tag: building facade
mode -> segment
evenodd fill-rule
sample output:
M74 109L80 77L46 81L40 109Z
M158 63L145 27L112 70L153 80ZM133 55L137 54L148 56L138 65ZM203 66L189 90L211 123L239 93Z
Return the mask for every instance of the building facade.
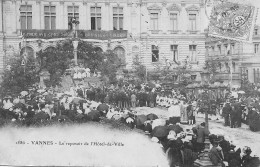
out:
M241 42L229 40L208 37L206 40L206 60L216 62L217 68L216 78L230 84L232 80L232 85L242 86L244 80L248 80L250 83L254 83L256 84L260 82L260 54L259 50L260 40L260 30L258 25L256 25L253 34L252 43Z
M114 50L123 61L124 59L126 69L131 69L133 64L134 57L138 56L147 69L151 71L155 69L159 61L162 65L166 65L166 60L175 63L179 63L185 60L191 62L194 72L199 72L205 61L205 27L207 26L203 0L94 0L2 0L0 4L0 24L0 70L2 71L7 64L8 57L15 53L23 54L25 53L36 56L38 51L54 47L57 41L65 39L64 32L72 27L69 23L72 18L76 18L80 23L76 28L79 32L84 32L83 40L92 42L94 46L103 51L109 49ZM119 35L123 32L122 36Z

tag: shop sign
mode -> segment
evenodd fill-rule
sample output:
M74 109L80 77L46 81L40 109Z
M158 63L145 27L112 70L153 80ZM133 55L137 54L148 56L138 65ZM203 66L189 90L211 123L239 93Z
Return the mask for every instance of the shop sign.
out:
M107 31L89 30L77 30L78 38L83 39L98 39L103 40L116 39L120 39L127 38L127 30L115 30ZM73 36L73 31L69 30L21 30L22 32L23 37L27 39L34 38L48 39L61 38L72 38Z

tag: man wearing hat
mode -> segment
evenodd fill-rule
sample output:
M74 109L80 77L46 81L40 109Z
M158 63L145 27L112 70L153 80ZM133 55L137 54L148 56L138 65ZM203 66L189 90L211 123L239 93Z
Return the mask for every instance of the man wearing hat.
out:
M212 146L213 146L210 151L209 153L209 157L213 165L216 165L223 164L223 157L221 156L221 152L220 147L217 146L219 145L217 141L213 141Z
M201 123L201 124L197 126L196 131L197 139L196 144L196 148L197 152L201 152L204 148L205 137L209 135L210 133L208 129L206 128L205 127L205 122Z
M227 101L222 110L222 116L224 117L225 123L225 124L223 125L228 126L230 125L229 121L230 122L229 118L230 120L230 116L232 109L230 105L230 104L229 100L228 103Z

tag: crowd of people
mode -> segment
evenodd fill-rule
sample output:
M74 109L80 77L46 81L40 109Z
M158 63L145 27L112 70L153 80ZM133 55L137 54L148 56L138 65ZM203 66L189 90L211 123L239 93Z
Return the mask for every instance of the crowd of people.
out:
M232 98L225 103L223 104L222 111L222 115L224 119L225 123L224 124L225 126L229 126L232 128L241 127L241 123L243 123L249 125L250 129L253 131L259 131L260 129L260 118L259 111L260 107L259 102L259 97L253 97L249 96L249 97L242 96L242 97L236 99L232 99Z
M53 89L41 89L37 87L22 92L15 97L9 96L4 97L2 101L2 106L0 110L0 122L4 125L3 121L18 122L25 126L30 126L53 122L59 123L74 122L82 123L90 121L94 121L99 122L105 119L118 121L132 129L136 128L143 130L145 134L152 138L151 140L160 144L168 159L170 167L180 166L187 167L191 166L194 162L204 150L204 145L205 137L209 136L212 146L210 153L210 158L213 164L225 164L222 162L226 161L230 167L245 166L249 163L252 163L250 153L250 149L245 150L243 158L240 157L241 149L234 150L235 146L233 145L223 137L216 136L208 131L205 127L205 123L195 126L191 129L184 129L180 123L196 124L195 116L199 109L199 101L194 100L192 101L187 100L185 93L177 89L166 92L159 87L155 88L150 88L145 85L137 86L128 85L118 88L91 88L87 90L82 89L80 86L71 88L70 92L57 92ZM168 108L168 120L160 118L154 114L141 115L131 110L137 106L156 107L154 106ZM237 106L226 103L223 108L223 114L227 124L229 121L225 116L227 112L230 116L233 110L238 110ZM238 125L242 122L232 122L232 116L231 118L232 125Z

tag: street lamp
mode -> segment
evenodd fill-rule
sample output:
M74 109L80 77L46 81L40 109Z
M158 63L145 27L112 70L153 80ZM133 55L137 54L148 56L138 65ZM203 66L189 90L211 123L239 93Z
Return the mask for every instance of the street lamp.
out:
M209 87L210 73L206 71L204 71L199 74L201 74L202 84L202 88L204 91L202 95L202 99L206 102L210 99L206 98L209 97L208 94ZM205 113L205 122L207 130L209 128L208 121L208 111L206 108Z
M207 167L212 166L217 167L221 167L221 164L216 165L214 166L211 161L209 157L210 145L209 139L207 138L205 138L205 148L202 154L200 154L200 158L195 161L194 164L195 167L203 167L203 166ZM201 72L202 83L201 87L204 91L202 95L202 100L207 104L205 105L209 104L208 108L210 108L210 101L208 93L208 91L210 88L209 81L210 77L210 73L206 71L207 72L202 71L204 72ZM208 111L206 107L205 114L205 120L206 128L208 131L209 126L208 125Z

